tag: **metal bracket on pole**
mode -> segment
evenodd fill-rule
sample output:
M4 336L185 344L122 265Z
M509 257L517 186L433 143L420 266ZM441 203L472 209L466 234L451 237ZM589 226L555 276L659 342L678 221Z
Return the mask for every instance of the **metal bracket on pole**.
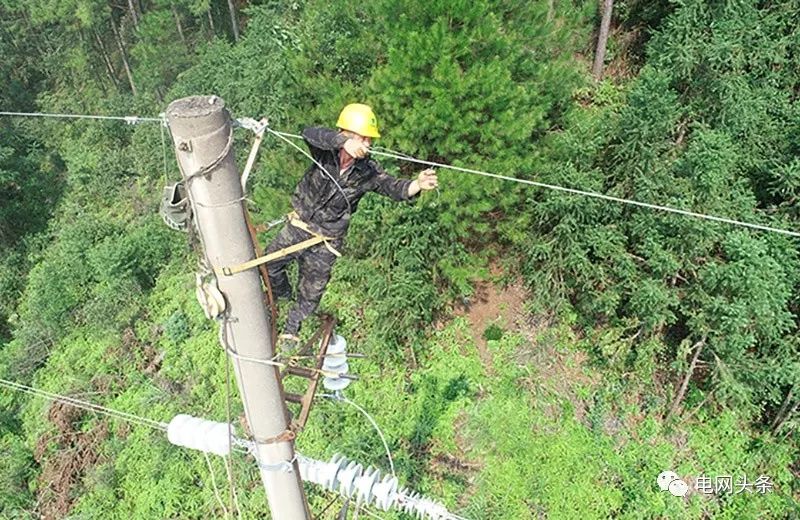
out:
M322 368L336 321L332 316L325 315L321 326L298 353L298 358L311 357L315 360L315 369L309 369L299 366L295 363L291 363L282 372L282 377L289 375L304 377L310 381L305 394L286 394L286 402L301 404L300 414L292 422L291 429L297 433L304 428L310 414L319 380L322 375ZM320 345L320 352L315 356L311 356L317 343Z

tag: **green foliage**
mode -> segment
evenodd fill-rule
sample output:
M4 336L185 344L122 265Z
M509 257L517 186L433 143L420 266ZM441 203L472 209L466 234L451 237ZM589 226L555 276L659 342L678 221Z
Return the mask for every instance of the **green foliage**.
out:
M790 465L797 460L796 416L767 432L800 376L800 343L797 339L800 261L791 239L442 170L440 190L403 205L369 194L353 219L345 256L338 262L322 307L334 311L352 348L372 356L352 365L361 378L347 393L372 414L384 430L401 480L470 518L651 518L658 517L781 518L797 509L797 484ZM638 73L629 84L589 84L586 72L597 2L543 2L411 0L370 2L272 1L245 8L243 37L233 43L224 4L199 0L136 2L138 25L126 4L40 0L0 6L0 48L9 72L0 79L0 101L10 109L84 113L156 115L171 98L203 93L222 95L234 116L268 116L273 127L294 132L304 125L332 125L343 103L362 100L375 105L386 144L423 158L792 229L796 227L800 186L797 2L616 2L613 60L630 60ZM185 236L166 229L155 215L163 178L178 178L169 140L157 126L51 120L12 124L3 118L0 157L0 373L52 391L81 393L94 402L164 422L178 412L223 420L230 401L233 423L241 412L235 384L228 396L224 358L214 325L205 320L192 295L194 254L186 254ZM221 515L203 458L177 450L151 430L84 413L71 426L81 435L104 423L109 434L97 444L101 461L81 473L69 492L72 516L92 518L204 518ZM37 474L64 453L44 437L58 433L47 402L0 394L0 510L3 517L28 518L43 495ZM560 322L528 329L523 321L471 330L467 320L446 315L453 301L468 295L491 263L523 275L532 291L528 304L538 309L557 308ZM386 470L384 447L357 410L323 400L297 443L303 454L324 458L339 452ZM254 218L261 224L287 212L289 195L307 163L293 148L266 136L250 188ZM652 484L666 467L685 477L706 473L769 474L781 491L775 494L674 500ZM235 456L235 477L246 519L267 515L263 490L251 461ZM685 414L668 423L662 420L687 369L692 345L703 337L707 341L684 400ZM392 174L415 177L419 167L381 160ZM243 161L252 136L237 132L236 150ZM315 512L328 502L326 494L308 489ZM224 481L222 461L212 460L218 484ZM131 66L136 95L124 69L123 56ZM482 351L468 338L483 334Z
M0 452L5 462L0 469L0 511L5 515L24 515L23 510L33 498L32 494L27 485L35 473L34 462L30 453L25 445L23 437L12 433L4 433L0 438Z
M419 337L421 325L430 323L444 302L436 287L449 282L443 269L439 267L439 259L446 258L469 262L463 247L436 220L436 213L421 201L410 207L388 207L391 203L374 196L362 201L359 210L359 219L354 221L348 244L349 253L360 260L344 262L339 271L344 280L363 286L367 300L368 327L389 342L390 349ZM373 240L378 235L381 240Z
M785 8L759 8L748 2L721 4L683 2L667 17L647 47L651 58L629 89L623 103L595 101L591 108L575 105L576 117L590 116L588 123L574 125L562 135L555 135L545 181L590 189L632 199L791 229L792 201L778 195L791 192L791 172L776 189L776 171L792 172L796 106L784 93L798 85L790 67L774 66L790 59L794 46ZM718 402L763 413L764 397L785 394L790 378L765 389L761 375L777 347L796 334L797 252L792 242L774 234L749 232L656 212L549 193L542 195L533 211L537 225L530 239L517 239L527 261L525 272L533 287L569 298L588 324L599 319L619 323L634 319L643 338L665 334L675 345L682 340L708 337L709 347L702 356L715 367L703 388L716 390ZM589 154L589 160L572 158L576 152Z
M543 20L547 10L543 4L532 4L525 8L498 9L485 2L460 3L456 8L449 2L424 2L408 1L387 7L392 22L389 29L397 36L396 44L390 47L386 63L376 71L370 83L370 90L391 132L386 132L389 144L419 157L435 159L446 158L455 164L495 171L528 173L533 169L535 152L531 139L559 121L554 115L565 102L566 94L580 82L568 60L567 26L560 28L536 23L521 25L512 20ZM463 238L481 236L492 230L492 221L500 214L513 211L519 203L520 193L507 185L457 173L443 172L439 221ZM564 51L546 62L522 58L529 52L534 54L550 39L567 43ZM568 25L582 19L578 15L563 20Z

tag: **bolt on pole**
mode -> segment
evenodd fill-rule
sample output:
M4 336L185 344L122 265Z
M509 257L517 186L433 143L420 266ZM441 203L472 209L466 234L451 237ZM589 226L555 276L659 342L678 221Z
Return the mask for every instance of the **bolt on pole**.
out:
M213 269L241 264L255 257L253 243L246 224L243 194L232 146L232 122L223 100L215 96L194 96L173 101L169 106L166 113L175 148L175 152L183 174L197 229L209 266ZM273 520L311 520L303 489L292 438L278 437L289 428L289 416L277 367L231 357L248 424L256 443L261 475ZM250 269L237 274L218 277L218 285L228 304L227 335L229 347L243 358L272 359L270 314L264 302L260 277L257 269ZM290 461L293 471L269 468Z

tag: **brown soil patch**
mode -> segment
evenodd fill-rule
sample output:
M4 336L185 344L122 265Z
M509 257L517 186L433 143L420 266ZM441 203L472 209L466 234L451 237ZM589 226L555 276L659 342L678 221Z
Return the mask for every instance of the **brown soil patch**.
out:
M477 348L480 357L489 375L494 374L493 359L492 353L488 348L484 333L490 325L495 324L504 330L512 330L518 328L525 315L524 304L528 296L527 291L519 280L505 287L501 287L491 282L482 281L477 283L474 296L460 308L455 311L456 316L466 316L469 320L471 336Z
M516 359L517 363L531 367L534 373L523 380L523 384L535 394L545 392L567 400L573 405L575 419L587 425L586 413L590 404L578 395L578 389L582 387L596 387L599 383L600 374L585 369L590 357L584 350L564 351L557 348L557 339L538 334L536 331L547 329L547 324L541 323L541 319L531 316L529 326L521 329L527 336L528 342L517 352ZM556 419L562 412L560 406L544 406L546 415ZM608 424L608 428L614 428L615 424Z
M88 470L99 461L99 446L109 435L107 422L101 422L88 431L80 431L80 425L84 412L74 407L56 402L51 405L48 417L55 427L56 432L39 438L34 453L34 458L41 466L42 470L39 478L38 501L38 514L45 520L65 518L74 505L75 499L75 490Z
M620 84L630 80L635 77L638 72L641 65L635 62L631 57L634 50L641 42L642 35L638 29L625 30L619 27L613 27L609 36L609 41L613 40L616 44L617 48L613 58L606 66L604 70L604 76L612 79L615 83Z
M457 418L454 425L456 450L455 454L443 452L435 454L430 463L430 471L441 477L460 481L465 489L457 501L457 508L464 508L477 491L476 482L476 476L483 467L482 462L471 460L467 453L473 452L472 446L463 434L463 429L468 417L466 412L462 412Z
M129 327L123 331L119 347L119 351L125 356L129 358L133 358L137 360L137 368L147 374L155 374L160 370L164 357L164 353L158 353L152 345L144 343L137 338L134 330Z

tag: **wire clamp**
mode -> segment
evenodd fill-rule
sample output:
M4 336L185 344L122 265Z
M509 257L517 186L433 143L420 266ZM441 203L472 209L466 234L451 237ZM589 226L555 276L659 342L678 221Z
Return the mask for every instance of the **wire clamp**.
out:
M257 464L260 469L270 471L283 471L289 473L294 472L294 464L297 460L297 454L295 454L293 458L287 461L283 461L273 464L266 464L261 462L257 460Z
M233 125L236 127L243 128L251 131L256 134L261 134L269 126L267 118L263 118L259 121L248 117L233 120Z

